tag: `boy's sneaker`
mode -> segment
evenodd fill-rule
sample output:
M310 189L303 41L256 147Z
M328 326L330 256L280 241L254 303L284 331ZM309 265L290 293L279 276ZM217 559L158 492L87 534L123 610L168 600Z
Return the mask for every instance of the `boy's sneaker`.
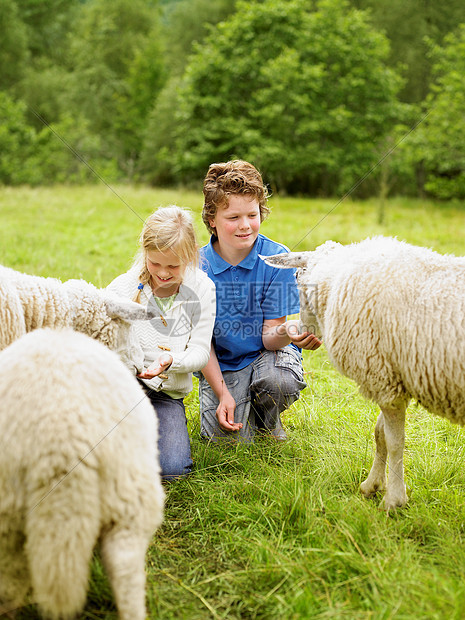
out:
M278 427L270 431L271 436L277 441L287 441L288 437L286 433L282 427Z

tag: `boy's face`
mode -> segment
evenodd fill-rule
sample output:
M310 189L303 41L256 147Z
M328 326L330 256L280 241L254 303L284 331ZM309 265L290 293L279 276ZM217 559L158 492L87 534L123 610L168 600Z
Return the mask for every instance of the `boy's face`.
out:
M260 213L259 204L257 200L246 195L230 195L227 207L220 207L213 219L209 221L210 225L214 230L220 244L235 250L244 250L252 247L258 235L260 227Z

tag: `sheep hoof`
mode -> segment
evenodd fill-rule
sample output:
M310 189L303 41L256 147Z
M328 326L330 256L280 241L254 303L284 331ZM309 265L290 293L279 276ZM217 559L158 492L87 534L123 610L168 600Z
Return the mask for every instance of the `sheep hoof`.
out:
M360 490L364 497L369 498L373 497L377 492L384 491L386 487L385 479L381 479L377 481L371 481L367 478L360 486Z
M389 497L387 493L381 502L380 501L379 508L381 510L383 510L388 513L394 512L399 508L403 507L408 503L408 498L405 492L397 497L394 495L390 496Z

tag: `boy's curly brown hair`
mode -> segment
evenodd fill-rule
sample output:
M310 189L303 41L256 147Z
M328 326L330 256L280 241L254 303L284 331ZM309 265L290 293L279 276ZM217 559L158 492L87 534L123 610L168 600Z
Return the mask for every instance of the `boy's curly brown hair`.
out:
M263 182L260 172L249 162L242 160L233 160L225 163L215 163L211 164L204 181L203 191L204 195L204 203L202 213L202 218L210 234L215 234L214 230L210 225L210 220L214 219L219 207L228 207L228 196L242 194L254 198L259 202L260 222L264 222L270 211L267 202L269 195L268 191Z

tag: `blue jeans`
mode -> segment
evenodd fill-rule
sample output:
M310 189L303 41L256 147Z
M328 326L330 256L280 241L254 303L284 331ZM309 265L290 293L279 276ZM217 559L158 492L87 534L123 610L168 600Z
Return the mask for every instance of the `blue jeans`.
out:
M162 392L158 392L147 388L143 382L139 381L153 406L158 420L158 445L162 479L169 480L186 476L191 473L193 464L191 457L191 450L183 399L175 399Z
M240 431L230 432L223 430L218 423L216 412L219 402L208 383L202 375L199 379L199 394L202 437L212 440L227 439L251 443L257 430L274 431L282 428L280 414L299 398L300 393L306 386L303 377L302 357L300 351L293 346L289 345L277 351L263 350L257 359L243 369L236 371L224 371L223 376L225 383L236 402L234 417L235 422L242 422L243 426Z

